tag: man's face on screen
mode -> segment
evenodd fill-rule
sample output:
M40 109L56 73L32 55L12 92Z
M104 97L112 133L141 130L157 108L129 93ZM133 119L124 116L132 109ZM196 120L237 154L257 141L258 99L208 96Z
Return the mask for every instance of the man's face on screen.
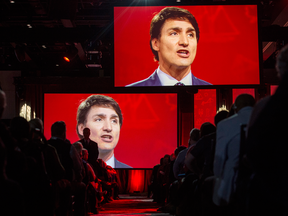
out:
M119 140L120 132L120 128L119 117L113 108L111 107L92 106L89 111L87 117L85 127L89 128L90 130L90 139L94 141L98 144L99 153L107 153L114 150Z
M156 39L156 38L152 39L152 43L153 49L157 51L159 56L159 61L160 69L165 71L174 70L190 69L191 65L195 58L197 49L197 44L196 33L195 29L192 25L188 20L172 19L167 19L164 23L162 27L161 34L160 38Z

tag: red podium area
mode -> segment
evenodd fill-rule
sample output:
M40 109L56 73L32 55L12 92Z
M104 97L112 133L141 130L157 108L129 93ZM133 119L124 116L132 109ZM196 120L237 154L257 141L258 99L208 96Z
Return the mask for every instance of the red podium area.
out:
M118 182L119 184L119 193L122 194L126 194L141 193L148 192L148 187L150 180L150 178L152 173L152 169L116 169Z

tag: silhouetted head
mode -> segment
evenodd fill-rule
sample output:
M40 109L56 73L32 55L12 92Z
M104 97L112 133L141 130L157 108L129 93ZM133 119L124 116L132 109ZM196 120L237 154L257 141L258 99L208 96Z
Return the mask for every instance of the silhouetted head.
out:
M88 161L89 154L87 149L83 148L82 151L82 156L85 161Z
M242 108L246 107L250 106L248 107L253 107L255 104L255 100L253 96L249 94L243 94L239 95L235 100L234 107L236 113L240 111Z
M83 135L84 139L88 140L90 135L90 129L88 128L84 128L83 131Z
M216 131L216 127L211 123L210 122L206 122L202 124L200 128L200 135L201 139L202 137L212 133Z
M169 164L167 163L170 163L170 156L171 155L167 154L165 156L164 154L163 165Z
M76 142L74 143L73 144L73 145L76 150L81 158L82 158L83 152L82 154L83 146L81 142Z
M214 117L214 123L216 126L217 128L217 124L221 121L228 117L229 112L225 110L221 110L223 111L219 111Z
M66 138L66 125L64 121L58 121L54 123L53 123L51 127L51 136L59 138L65 140Z
M11 120L10 125L10 130L11 134L16 140L25 139L30 139L30 126L26 119L22 117L18 116L20 117L15 117Z
M42 134L43 132L43 121L39 118L34 118L36 119L31 119L29 122L30 128L34 130L39 130Z
M189 138L188 145L190 146L196 144L197 140L198 141L200 137L200 130L196 128L193 128L190 132L190 140Z
M182 150L183 150L187 148L188 147L182 146L180 146L176 148L174 152L176 159L178 155Z
M33 140L34 139L41 139L40 133L43 134L43 123L41 119L37 118L30 120L29 123L31 130Z

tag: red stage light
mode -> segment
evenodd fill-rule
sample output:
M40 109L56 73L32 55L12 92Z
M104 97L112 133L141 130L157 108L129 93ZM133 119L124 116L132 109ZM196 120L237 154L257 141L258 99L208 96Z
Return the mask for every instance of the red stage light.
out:
M64 60L68 62L70 62L70 59L68 57L64 56Z

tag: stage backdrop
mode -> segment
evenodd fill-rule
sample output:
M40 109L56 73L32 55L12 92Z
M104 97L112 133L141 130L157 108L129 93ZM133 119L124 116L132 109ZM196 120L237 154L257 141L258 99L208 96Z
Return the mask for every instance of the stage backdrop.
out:
M192 73L197 77L216 85L230 85L259 84L259 54L258 31L258 18L256 5L225 5L202 6L178 6L190 11L195 17L198 23L200 31L200 38L198 42L196 57L192 65ZM127 85L146 78L150 76L158 66L158 62L154 62L154 57L150 48L150 37L149 33L151 18L163 8L163 6L138 6L136 7L114 7L114 52L115 62L114 83L116 87Z
M161 157L167 154L172 154L177 146L177 94L168 94L160 93L158 94L104 94L115 99L118 103L122 111L123 117L123 124L121 129L119 142L115 149L115 156L118 160L135 168L150 168L159 163ZM57 121L65 121L67 128L67 137L72 143L79 140L76 131L76 114L79 104L92 94L44 94L44 134L48 140L51 136L50 128L52 124Z

